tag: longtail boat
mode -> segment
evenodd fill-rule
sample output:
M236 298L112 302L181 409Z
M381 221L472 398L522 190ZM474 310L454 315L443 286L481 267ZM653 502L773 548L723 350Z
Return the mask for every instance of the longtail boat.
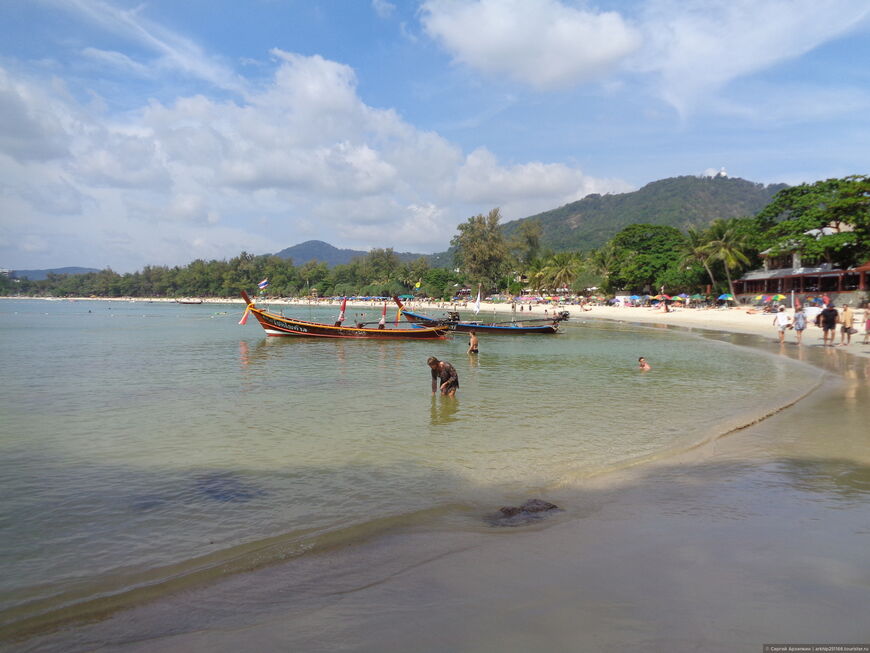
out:
M476 333L509 335L524 334L553 334L558 332L559 323L569 318L569 311L562 311L549 318L531 319L524 319L519 325L516 321L492 322L462 321L457 312L449 312L445 318L439 319L413 312L406 309L398 297L393 297L400 309L402 314L408 322L422 327L445 326L452 331L463 332L475 331ZM529 324L536 322L544 324Z
M245 291L241 292L246 305L245 313L239 324L245 324L249 314L253 314L268 336L322 337L327 338L374 339L444 339L449 330L448 326L434 325L423 328L396 328L385 325L373 328L353 326L344 326L340 324L329 324L287 317L258 308Z

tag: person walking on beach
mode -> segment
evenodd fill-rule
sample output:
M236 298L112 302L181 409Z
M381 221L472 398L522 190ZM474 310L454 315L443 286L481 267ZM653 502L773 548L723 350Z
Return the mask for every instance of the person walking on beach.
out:
M841 314L840 313L839 321L841 325L841 339L840 346L845 346L851 344L851 331L852 331L855 319L855 315L851 308L849 303L846 303Z
M479 353L478 343L478 339L474 330L469 332L469 346L467 352L469 354L475 354Z
M651 367L645 359L644 357L639 357L638 361L639 365L640 366L638 366L641 371L647 371L651 370Z
M802 344L802 332L806 329L807 321L806 315L802 307L798 306L795 310L794 318L792 323L795 331L796 339L796 344Z
M865 305L864 314L865 321L864 325L865 331L863 340L862 344L868 344L868 339L870 339L870 305Z
M834 345L834 341L836 325L839 320L839 313L835 308L833 303L829 303L819 314L819 324L823 330L823 346Z
M787 314L784 306L780 306L772 324L778 328L779 343L783 344L786 329L791 325L791 318Z
M432 384L432 392L433 396L440 388L440 393L444 396L454 397L459 385L458 375L455 368L449 362L443 361L439 361L436 357L432 356L426 361L431 370Z

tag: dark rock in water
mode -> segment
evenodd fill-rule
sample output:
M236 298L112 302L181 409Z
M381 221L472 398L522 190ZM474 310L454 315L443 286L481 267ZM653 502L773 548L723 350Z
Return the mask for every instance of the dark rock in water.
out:
M514 506L503 507L499 509L499 513L492 518L487 520L494 525L512 526L521 525L533 520L540 519L543 513L561 510L558 506L549 502L538 499L531 499L518 507Z
M500 508L500 511L504 516L511 517L521 513L535 513L553 510L559 510L557 505L538 499L531 499L519 507L504 507Z
M198 490L211 499L222 502L247 502L254 498L262 496L266 493L259 488L243 482L227 473L217 473L197 478L196 485Z

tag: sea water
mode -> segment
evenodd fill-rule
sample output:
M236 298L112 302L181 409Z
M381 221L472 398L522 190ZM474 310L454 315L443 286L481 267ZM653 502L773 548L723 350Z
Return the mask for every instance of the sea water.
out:
M480 355L468 355L465 333L440 341L348 341L267 337L254 319L240 327L240 305L185 305L143 302L0 300L0 355L5 375L0 407L0 630L38 629L64 619L91 616L182 588L354 541L402 523L442 519L457 529L487 527L483 516L503 505L541 496L611 470L690 447L762 417L802 396L819 382L820 370L771 353L665 329L598 323L575 315L556 336L480 336ZM451 361L458 371L461 385L455 399L433 396L427 358L432 355ZM336 307L272 307L298 317L332 322ZM641 354L653 365L649 373L636 369Z

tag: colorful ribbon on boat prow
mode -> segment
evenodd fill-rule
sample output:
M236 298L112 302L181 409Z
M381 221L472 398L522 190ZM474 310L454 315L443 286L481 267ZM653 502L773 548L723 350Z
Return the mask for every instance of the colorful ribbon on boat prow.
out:
M242 318L239 322L239 325L245 325L247 321L250 310L254 307L254 303L252 302L247 305Z

